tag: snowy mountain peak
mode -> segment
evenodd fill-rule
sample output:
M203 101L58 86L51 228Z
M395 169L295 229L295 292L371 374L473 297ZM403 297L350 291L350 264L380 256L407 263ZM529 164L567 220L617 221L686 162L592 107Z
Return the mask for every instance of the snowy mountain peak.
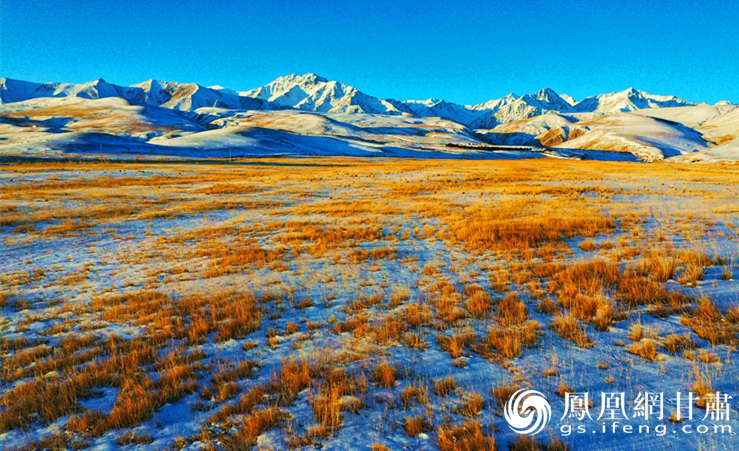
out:
M308 99L322 89L327 87L328 80L313 73L309 73L302 75L292 74L278 78L266 85L256 89L240 93L240 95L256 98L273 102L279 105L289 107L294 107Z
M295 74L291 74L286 76L280 77L276 79L268 85L284 86L289 85L308 85L320 83L326 83L330 81L314 73L308 73L301 75Z
M331 113L362 113L399 115L404 114L419 117L438 117L455 121L474 128L491 129L498 125L533 117L550 111L562 113L594 113L607 114L647 108L686 106L694 104L673 96L653 95L630 87L622 91L588 97L578 102L568 95L560 95L551 88L544 88L535 93L519 96L514 93L476 105L460 105L436 98L402 101L374 97L341 82L329 80L314 73L286 75L258 88L243 92L237 92L218 85L206 87L193 83L168 82L151 79L132 86L120 86L109 83L102 78L82 84L62 83L36 83L4 78L0 80L0 103L10 103L44 97L78 97L92 99L120 97L135 105L153 105L178 110L193 111L203 107L247 110L292 108L307 111ZM730 102L719 102L719 105L730 105Z
M303 82L320 83L324 83L329 81L329 80L314 73L305 73L307 74L300 75L292 74L291 76L298 80L303 80Z
M484 103L470 106L467 107L473 110L495 110L503 106L514 102L521 97L514 93L510 93L502 98L490 100Z
M408 100L404 101L404 103L413 104L418 104L425 105L429 107L430 107L440 102L440 99L434 98L428 98L430 99L422 100Z
M548 110L564 112L568 112L572 110L572 105L561 97L552 88L545 88L532 95L526 95L520 98L519 100L526 103L529 106L543 110Z
M588 97L577 103L574 107L577 112L590 112L609 113L633 111L638 109L681 106L695 105L694 103L685 101L674 96L665 96L653 95L631 87L622 91Z
M544 88L534 94L534 97L540 100L544 100L548 101L553 98L558 98L560 97L553 89L549 88Z
M282 107L295 108L308 111L342 113L402 114L404 113L413 114L412 110L401 103L379 99L368 95L351 86L335 81L330 81L313 73L301 75L293 74L279 78L264 86L248 91L239 93L243 96L269 101Z
M164 82L152 79L147 79L146 81L129 86L133 88L139 87L137 88L148 89L146 90L151 89L152 86L156 84L163 84Z
M147 92L153 89L164 89L171 86L176 86L180 84L176 82L170 82L152 79L145 80L147 81L136 84L129 86L132 88L140 88Z
M577 103L573 97L568 95L569 94L561 94L560 97L572 106L573 106Z

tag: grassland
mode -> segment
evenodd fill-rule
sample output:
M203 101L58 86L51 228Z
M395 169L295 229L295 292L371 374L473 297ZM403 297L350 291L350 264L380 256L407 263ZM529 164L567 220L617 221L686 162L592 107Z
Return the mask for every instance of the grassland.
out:
M560 161L374 161L351 159L279 159L212 164L25 163L0 166L0 238L4 242L0 280L0 448L84 448L89 446L228 449L279 449L329 445L360 449L581 449L632 449L639 444L627 436L620 445L581 437L545 436L526 441L511 432L501 416L506 397L522 386L542 391L555 404L564 392L653 390L736 393L739 368L735 362L739 328L739 252L739 169L735 167ZM684 436L688 445L730 449L732 437Z

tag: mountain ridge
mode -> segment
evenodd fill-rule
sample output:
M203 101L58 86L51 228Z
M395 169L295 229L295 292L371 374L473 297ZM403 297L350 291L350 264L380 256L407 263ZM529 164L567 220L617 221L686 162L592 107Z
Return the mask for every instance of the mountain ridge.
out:
M105 146L112 151L144 154L209 155L235 151L245 155L281 155L285 153L320 155L449 156L459 153L476 158L493 156L485 151L488 147L513 146L540 150L516 155L543 156L546 151L557 157L571 158L581 156L622 159L626 153L648 162L693 153L705 153L705 158L726 158L736 153L737 146L728 144L739 139L739 106L720 101L718 105L695 104L673 96L654 95L633 88L576 100L548 88L520 96L514 93L476 105L461 105L436 98L403 101L374 97L354 87L312 74L283 76L262 87L242 92L223 87L150 79L132 86L118 86L101 78L85 83L39 83L0 78L0 146L3 152L55 153L99 151ZM713 155L708 150L727 144Z
M263 86L245 91L238 91L220 86L205 87L196 83L184 83L151 79L129 86L114 85L101 78L85 83L38 83L0 77L0 104L11 103L43 97L79 97L92 99L110 97L121 97L135 104L146 104L182 111L194 111L200 108L218 108L242 110L268 110L291 109L324 113L354 113L404 115L419 117L438 117L461 123L475 129L486 129L551 112L566 114L583 113L609 114L643 109L698 105L673 96L654 95L630 87L624 90L587 97L577 102L567 94L561 95L549 87L535 93L519 96L514 93L476 105L462 105L435 98L424 100L406 100L384 99L370 95L352 86L322 77L314 73L292 74L280 77ZM723 100L720 104L731 104Z

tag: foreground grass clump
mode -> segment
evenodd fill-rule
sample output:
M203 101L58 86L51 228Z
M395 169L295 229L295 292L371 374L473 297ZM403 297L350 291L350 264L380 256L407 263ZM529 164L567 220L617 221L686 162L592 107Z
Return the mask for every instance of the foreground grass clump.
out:
M477 349L485 356L497 360L496 355L491 355L490 352L494 352L498 355L506 359L512 359L521 355L525 347L533 347L538 343L541 330L540 324L536 321L528 321L518 325L506 327L493 327L488 330L487 341L482 343Z
M463 425L451 426L441 426L438 430L438 437L436 441L438 448L442 451L470 451L474 450L489 451L496 451L496 446L494 436L487 436L482 432L479 421L473 420L468 420Z
M698 306L691 312L683 316L682 323L691 328L699 337L704 339L715 345L721 344L730 345L735 345L739 344L739 339L737 335L739 332L739 326L734 322L729 321L718 309L708 297L704 297L699 300Z
M571 315L555 317L549 327L564 339L575 343L578 347L589 348L594 346L591 339L587 335L584 329L579 324L576 318Z
M385 362L376 367L373 376L373 381L380 387L386 388L390 388L394 386L396 382L397 372L396 368L389 364Z
M455 379L451 376L444 379L439 379L434 381L434 393L439 396L443 397L447 396L455 390L456 390L457 386Z
M627 347L626 350L631 353L642 357L646 359L651 361L655 361L657 356L657 347L654 341L649 339L644 339Z
M422 416L417 416L413 417L406 417L404 425L405 434L410 437L414 437L421 433L427 432L432 430L433 428L432 424L428 420L428 419Z

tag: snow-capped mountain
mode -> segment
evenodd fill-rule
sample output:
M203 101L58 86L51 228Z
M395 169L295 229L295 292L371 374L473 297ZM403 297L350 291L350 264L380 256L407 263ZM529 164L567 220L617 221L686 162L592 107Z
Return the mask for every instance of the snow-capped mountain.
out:
M429 99L425 101L407 101L403 102L404 106L411 110L413 114L419 117L438 117L455 121L467 125L471 124L480 116L481 112L470 108L466 106L456 104L442 100L434 99Z
M560 94L560 97L573 107L576 103L577 103L573 97L572 97L567 94Z
M610 113L632 111L640 109L685 106L695 105L695 103L689 102L678 98L674 96L661 96L649 94L632 88L629 88L623 91L588 97L574 105L574 109L578 112L587 112Z
M554 112L569 113L574 111L572 106L552 89L545 88L532 95L528 94L521 97L510 94L504 98L482 104L489 107L486 112L470 124L473 128L482 129L492 129L498 125L513 122L532 117L538 116L547 112ZM477 105L479 112L481 105Z
M608 114L643 109L695 105L673 96L657 96L631 88L623 91L588 97L576 103L570 96L557 94L554 90L547 88L534 93L521 96L512 93L506 96L475 105L461 105L438 99L400 101L375 97L343 83L329 80L313 73L281 77L262 87L240 92L219 86L206 87L196 84L150 80L131 86L119 86L100 79L83 84L61 83L37 83L8 79L0 79L0 103L10 103L45 97L77 97L89 99L120 97L135 105L153 105L180 111L194 111L200 108L218 108L234 110L265 110L292 109L323 113L358 113L414 116L419 118L434 117L451 120L476 129L487 129L552 112L565 114L582 113Z
M235 91L217 86L211 87L206 87L193 83L166 82L151 79L142 83L128 87L129 91L128 95L121 96L134 103L149 104L182 111L193 111L203 107L214 108L239 109L249 110L256 109L267 109L273 106L266 102L241 96Z
M545 88L532 95L523 96L525 98L530 97L534 99L529 103L538 103L540 109L550 111L558 111L564 113L572 112L573 110L572 105L553 90L549 88Z
M420 117L438 117L478 128L491 128L496 125L538 115L546 111L572 112L573 106L551 89L544 89L534 94L521 97L513 94L477 105L461 105L433 98L426 100L412 100L401 102L376 98L363 93L355 88L335 81L331 81L312 73L302 75L292 75L281 77L262 87L240 93L241 95L260 99L285 107L318 112L351 112L381 114L408 114Z
M126 100L133 104L161 106L166 108L183 111L193 111L202 107L209 107L250 110L255 109L271 109L275 106L261 100L242 96L232 90L207 88L194 83L184 83L150 80L131 86L119 86L106 82L103 78L83 84L59 83L36 83L4 78L0 80L0 104L17 102L46 97L76 97L88 99L98 99L118 97Z
M414 113L400 102L392 100L383 100L366 94L351 86L335 81L331 81L312 73L303 75L290 75L281 77L262 87L239 93L245 97L260 99L284 107L294 108L307 111L337 113L363 113L400 115Z
M106 82L102 78L94 81L83 84L57 83L38 83L9 79L0 79L0 101L3 103L10 103L33 99L34 98L57 97L67 97L96 98L110 96L118 97L120 93L111 85Z
M169 101L176 90L178 84L174 82L167 82L150 79L146 81L132 86L132 88L139 88L138 92L139 96L134 98L136 102L151 104L162 105Z
M719 105L696 105L673 96L659 96L632 89L585 98L578 102L549 88L521 96L513 94L475 105L461 105L437 99L399 101L371 96L348 85L312 74L283 76L260 88L240 92L220 86L150 80L131 86L119 86L100 79L85 83L37 83L0 78L0 148L10 152L99 152L102 145L125 152L204 155L211 149L239 149L247 154L273 154L406 155L425 156L424 152L455 153L482 148L491 144L543 147L566 156L572 149L629 153L650 161L711 148L737 140L739 107L721 101Z
M510 93L503 97L498 99L490 100L481 104L473 105L468 107L469 109L476 110L496 110L503 106L510 104L522 97L514 93Z
M3 78L0 81L0 102L1 104L18 102L30 99L35 98L34 94L42 84L18 80Z

